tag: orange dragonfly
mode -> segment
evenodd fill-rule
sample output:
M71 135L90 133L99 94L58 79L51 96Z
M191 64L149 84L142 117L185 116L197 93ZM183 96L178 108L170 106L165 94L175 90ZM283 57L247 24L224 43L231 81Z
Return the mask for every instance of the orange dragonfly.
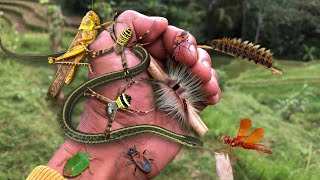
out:
M242 119L240 123L240 127L238 131L237 137L233 138L229 138L231 137L224 135L220 138L224 143L229 145L229 146L232 151L233 156L236 158L233 147L241 147L245 149L254 150L265 153L270 154L272 154L272 151L266 149L260 148L264 145L263 144L259 144L259 142L264 136L264 129L262 128L257 128L253 131L252 131L250 135L246 136L247 132L251 129L252 125L251 120L247 118L243 119ZM227 148L228 146L224 147Z

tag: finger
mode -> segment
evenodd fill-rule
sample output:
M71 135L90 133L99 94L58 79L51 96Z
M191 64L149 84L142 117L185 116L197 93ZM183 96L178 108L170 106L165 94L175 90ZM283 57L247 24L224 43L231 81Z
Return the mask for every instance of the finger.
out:
M203 84L201 88L202 92L207 96L209 97L214 96L220 93L221 93L220 87L219 87L217 79L213 76L211 76L211 78L209 82Z
M221 97L221 93L219 93L214 96L209 97L207 100L206 104L209 105L213 105L218 103Z
M162 60L166 59L167 55L166 48L165 50L164 45L162 39L163 38L159 38L157 39L147 46L146 45L146 49L152 57L157 59Z
M111 29L111 30L115 31L116 37L118 37L124 29L129 28L133 30L133 35L130 42L135 41L136 41L138 37L145 36L140 40L143 42L151 42L158 38L166 29L168 25L168 23L167 19L160 17L149 17L132 10L128 10L119 15L120 16L116 19L116 23L114 25L115 29ZM107 39L104 39L105 43L103 44L108 44L113 41L110 35L109 35ZM97 45L99 43L94 43L90 45L93 50Z
M203 93L207 95L206 103L204 104L211 105L215 104L220 100L221 96L221 90L219 86L218 79L216 71L212 68L211 69L211 80L207 83L203 84L202 89Z
M133 41L139 41L139 43L149 43L154 41L155 40L167 29L168 23L167 19L162 17L151 17L144 15L132 10L128 10L124 12L117 18L117 21L122 21L124 22L128 20L128 19L132 19L132 21L127 21L130 23L117 23L117 25L123 25L118 28L117 27L117 32L121 32L126 28L131 28L134 32Z
M197 62L191 67L191 71L203 82L201 83L205 83L209 81L210 81L211 77L211 59L209 54L204 50L200 48L199 47L197 52L199 57Z
M215 69L211 68L211 74L214 78L215 76L215 78L219 83L219 78L217 73Z
M170 55L174 55L176 60L187 65L191 66L195 64L198 57L197 52L197 44L195 38L189 33L187 34L188 38L186 40L177 42L178 38L184 30L178 28L173 26L168 26L167 30L165 31L163 35L163 39L165 47L169 53Z

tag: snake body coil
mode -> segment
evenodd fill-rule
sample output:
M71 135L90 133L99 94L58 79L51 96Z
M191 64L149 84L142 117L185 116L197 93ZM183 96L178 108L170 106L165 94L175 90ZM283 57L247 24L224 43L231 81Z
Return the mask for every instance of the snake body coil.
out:
M83 143L91 144L106 143L116 141L124 138L129 137L136 135L145 133L158 135L184 145L193 147L202 146L203 144L199 139L189 136L180 135L157 126L145 124L141 125L131 126L115 130L110 133L110 137L107 137L105 133L95 134L91 134L82 132L72 127L71 123L72 111L75 105L87 90L89 88L91 89L104 84L110 83L117 80L124 79L124 70L120 70L103 75L90 80L84 83L72 92L66 100L63 106L60 120L60 124L67 136L76 141ZM137 55L142 58L142 62L134 67L128 69L130 75L134 76L146 71L150 63L150 56L146 50L140 45L133 46L133 53Z

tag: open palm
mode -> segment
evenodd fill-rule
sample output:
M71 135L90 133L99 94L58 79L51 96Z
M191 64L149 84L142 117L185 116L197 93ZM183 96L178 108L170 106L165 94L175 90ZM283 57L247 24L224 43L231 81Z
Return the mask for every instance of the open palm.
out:
M55 154L47 165L62 174L63 166L60 164L72 156L78 151L89 151L92 160L88 171L83 172L79 179L125 179L137 177L138 179L155 177L179 152L181 145L164 138L153 135L143 134L114 142L105 144L85 145L69 139L65 142ZM178 49L180 53L176 55L176 60L182 63L187 64L190 68L202 82L202 89L203 93L208 94L207 105L217 103L220 98L220 89L218 85L218 80L216 72L211 67L211 60L206 51L196 47L196 40L190 35L189 48L174 48L174 38L184 30L168 25L166 18L152 17L148 17L133 11L127 11L118 16L115 31L118 36L126 28L131 28L134 32L128 45L129 47L131 42L135 42L139 36L145 35L143 39L139 40L139 43L149 43L145 47L158 63L163 66L162 62L168 55L172 56ZM151 124L163 127L171 131L182 134L188 134L180 126L178 122L173 120L163 112L155 110L145 114L135 114L120 110L117 110L112 129L116 129L139 124ZM106 104L93 98L88 97L85 103L84 112L77 128L81 131L89 133L100 133L105 132L108 122L108 117L106 113ZM143 111L146 111L154 108L154 99L152 87L145 81L140 81L140 79L149 77L148 73L146 72L132 78L140 82L133 85L124 92L132 97L130 108ZM90 63L95 74L88 73L90 79L110 72L123 69L120 56L113 52L102 56L92 59ZM134 164L126 164L130 160L125 154L136 145L138 151L142 152L147 149L146 157L151 158L156 160L152 163L152 171L147 174L141 172L138 168L136 177L134 175ZM123 79L93 90L110 99L115 100L119 93L119 91L127 86L127 81ZM91 50L96 51L110 47L115 44L108 31L103 31L98 37L90 46ZM140 63L142 61L127 48L125 55L127 62L129 68ZM131 18L133 21L126 21ZM148 34L144 34L149 30Z

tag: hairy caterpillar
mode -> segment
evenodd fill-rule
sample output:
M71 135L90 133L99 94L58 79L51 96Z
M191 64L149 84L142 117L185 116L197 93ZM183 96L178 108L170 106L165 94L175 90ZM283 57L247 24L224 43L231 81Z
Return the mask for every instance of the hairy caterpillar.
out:
M206 95L201 92L201 81L194 75L190 71L186 65L179 64L175 68L172 63L168 63L168 78L163 81L151 79L150 82L154 90L155 102L155 109L161 110L165 112L173 118L178 120L184 128L190 130L192 129L188 121L188 114L187 103L191 105L197 111L205 101Z
M277 74L282 74L282 72L272 67L273 63L272 61L273 52L272 54L270 50L267 50L259 45L254 44L248 41L243 41L239 38L224 38L220 39L216 39L212 41L211 46L202 45L197 47L214 50L228 54L232 56L250 61L254 61L253 62L270 70L272 73Z

